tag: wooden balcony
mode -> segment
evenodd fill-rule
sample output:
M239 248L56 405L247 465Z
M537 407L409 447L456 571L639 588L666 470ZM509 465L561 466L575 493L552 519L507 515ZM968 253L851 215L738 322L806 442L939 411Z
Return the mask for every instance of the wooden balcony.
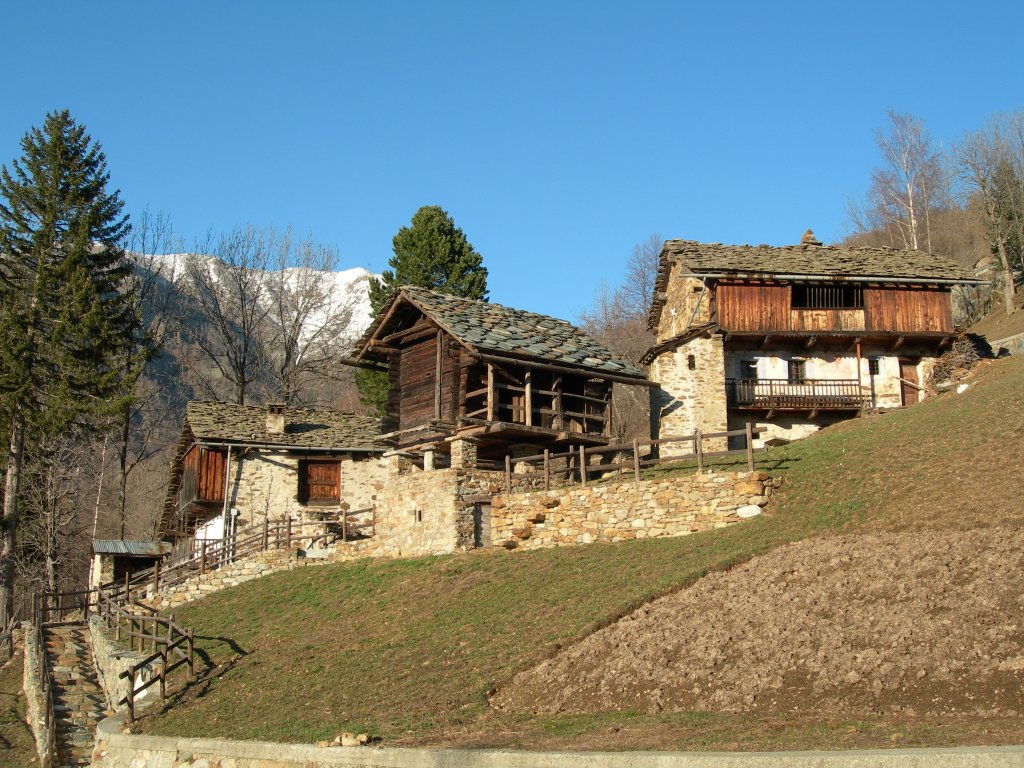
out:
M858 380L808 380L793 382L786 379L726 379L726 385L729 408L738 410L791 411L808 411L813 414L819 411L845 411L858 410L869 404L869 398L863 393Z

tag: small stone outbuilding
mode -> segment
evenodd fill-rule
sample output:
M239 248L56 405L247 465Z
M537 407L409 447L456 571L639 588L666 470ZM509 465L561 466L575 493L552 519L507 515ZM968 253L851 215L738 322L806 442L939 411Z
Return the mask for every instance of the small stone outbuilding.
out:
M290 408L280 405L252 406L215 402L193 402L188 404L178 449L172 463L169 486L160 527L161 537L174 542L192 537L218 539L246 527L285 518L300 520L372 507L387 471L382 459L387 446L381 439L378 419L334 411Z

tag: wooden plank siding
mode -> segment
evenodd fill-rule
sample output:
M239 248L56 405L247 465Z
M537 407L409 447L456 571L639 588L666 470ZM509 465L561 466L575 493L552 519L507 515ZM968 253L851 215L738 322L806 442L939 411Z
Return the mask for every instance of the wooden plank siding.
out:
M426 337L418 339L403 346L395 353L389 367L390 391L388 404L389 428L403 430L424 425L437 418L452 422L459 414L459 405L466 386L464 368L462 364L463 348L445 332L436 332Z
M195 499L182 499L187 503L192 501L211 502L223 502L225 487L225 475L226 451L222 449L209 449L194 445L186 454L183 460L182 469L183 475L192 475L195 479L194 486L190 483L184 484L195 488Z
M866 321L867 330L915 332L920 331L953 332L951 296L950 290L898 288L866 288L864 292Z
M860 331L865 330L865 311L861 309L795 309L790 312L791 322L791 331L821 331L825 332L848 331Z
M785 331L790 330L790 287L783 285L759 285L724 283L719 283L717 287L717 309L719 324L725 329L735 331L753 331L768 330Z
M864 308L830 309L791 309L791 288L786 285L721 283L715 289L718 322L723 329L735 332L770 331L839 332L876 331L909 333L920 332L953 332L951 294L947 289L875 287L863 289Z

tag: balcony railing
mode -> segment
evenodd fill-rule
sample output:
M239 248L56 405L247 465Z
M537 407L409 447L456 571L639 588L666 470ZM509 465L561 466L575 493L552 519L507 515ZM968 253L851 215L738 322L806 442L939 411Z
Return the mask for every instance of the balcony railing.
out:
M726 379L728 407L753 410L857 410L869 404L868 397L864 395L857 380L808 380L793 382L786 379Z

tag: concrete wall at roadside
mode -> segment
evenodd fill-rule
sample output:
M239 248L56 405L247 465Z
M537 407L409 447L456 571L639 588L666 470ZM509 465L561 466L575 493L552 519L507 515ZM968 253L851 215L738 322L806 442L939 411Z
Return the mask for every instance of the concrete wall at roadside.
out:
M736 753L606 752L540 752L489 750L443 750L359 747L349 748L322 748L308 745L148 736L121 733L122 720L110 717L99 725L92 763L99 768L334 768L341 765L353 768L580 768L1018 768L1024 764L1024 748L1014 747L816 752Z
M779 482L762 471L721 473L707 472L674 477L659 481L623 482L494 497L491 515L491 535L494 545L532 549L545 547L685 535L728 525L758 514Z

